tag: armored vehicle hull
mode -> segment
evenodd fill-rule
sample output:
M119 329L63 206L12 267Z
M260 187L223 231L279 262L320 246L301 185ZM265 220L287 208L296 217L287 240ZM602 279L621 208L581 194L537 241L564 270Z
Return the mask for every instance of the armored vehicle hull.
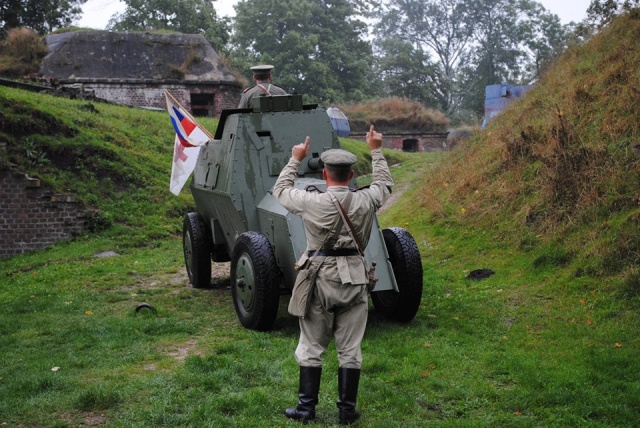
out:
M197 211L184 217L183 246L188 276L194 287L208 287L211 277L211 261L231 261L231 286L235 309L241 322L245 327L258 330L270 330L277 315L280 295L290 293L296 277L295 262L305 249L306 241L302 220L282 207L271 193L277 177L290 158L292 147L311 135L311 159L302 163L295 186L303 189L312 184L322 191L326 189L319 157L324 150L341 147L326 111L313 105L303 107L300 95L261 97L252 109L223 110L215 138L201 148L191 184ZM413 319L419 307L422 291L422 270L418 248L410 234L399 228L380 230L376 219L366 251L366 259L377 264L376 270L379 280L371 295L374 306L393 319L403 321Z

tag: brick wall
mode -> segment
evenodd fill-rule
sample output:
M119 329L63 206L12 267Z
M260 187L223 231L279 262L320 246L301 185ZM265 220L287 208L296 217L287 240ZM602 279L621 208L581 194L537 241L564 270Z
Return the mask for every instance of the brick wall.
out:
M0 258L4 258L30 251L43 249L52 245L58 241L67 239L80 234L84 231L86 224L83 210L72 195L56 194L41 186L40 180L36 179L6 168L0 165Z
M233 109L237 108L239 102L241 97L241 93L239 89L234 88L230 87L222 88L216 92L215 97L215 103L217 107L217 115L219 116L220 112L225 109Z
M449 132L434 132L417 134L413 134L406 132L401 133L395 132L383 132L383 139L382 143L384 148L403 151L405 140L415 140L415 150L410 150L420 152L449 150L453 148L448 139ZM349 138L365 141L365 132L352 132Z
M92 82L88 80L81 83L85 91L93 91L96 97L118 104L131 106L148 107L166 109L164 89L169 90L174 97L185 107L191 109L190 93L205 94L214 94L214 114L219 117L222 109L236 108L241 98L241 87L235 84L204 84L198 85L160 84L156 81L142 82L128 82L124 81L104 82Z

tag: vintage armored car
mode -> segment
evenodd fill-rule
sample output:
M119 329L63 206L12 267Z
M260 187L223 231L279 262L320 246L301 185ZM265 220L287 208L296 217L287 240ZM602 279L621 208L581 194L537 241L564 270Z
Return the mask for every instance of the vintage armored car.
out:
M278 312L280 296L290 294L297 273L294 264L306 247L305 232L301 218L288 212L272 195L271 190L279 174L290 158L292 147L304 141L306 135L311 136L310 157L302 163L295 186L302 189L312 185L325 191L320 154L326 150L340 147L338 137L325 110L317 105L303 105L301 95L255 97L252 109L223 109L214 138L201 148L190 187L197 209L185 216L183 226L183 250L188 277L194 287L208 287L211 280L211 262L231 261L230 283L235 309L242 325L249 329L268 330L272 328ZM414 239L406 230L396 227L380 230L376 219L365 257L369 263L376 261L378 281L371 294L374 308L390 319L403 322L412 320L420 307L423 284L420 254Z

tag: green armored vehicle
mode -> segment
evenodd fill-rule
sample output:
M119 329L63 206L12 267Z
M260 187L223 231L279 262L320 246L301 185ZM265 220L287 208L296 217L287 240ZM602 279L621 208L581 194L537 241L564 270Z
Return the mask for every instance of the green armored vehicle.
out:
M326 191L320 155L324 150L341 147L326 111L314 105L302 105L302 95L283 95L257 98L252 109L223 110L214 139L201 147L190 187L198 210L185 215L183 227L183 245L186 269L193 287L208 287L211 279L211 262L231 261L231 288L235 308L241 324L249 329L269 330L276 319L280 296L290 294L296 276L295 263L307 246L302 220L282 207L270 192L277 177L290 158L292 147L304 141L307 135L311 136L310 158L303 162L294 186L302 189L313 186ZM380 230L376 220L366 252L367 262L375 261L378 281L371 294L375 309L393 320L406 322L412 320L419 309L422 292L422 269L419 251L414 240L408 232L400 228Z

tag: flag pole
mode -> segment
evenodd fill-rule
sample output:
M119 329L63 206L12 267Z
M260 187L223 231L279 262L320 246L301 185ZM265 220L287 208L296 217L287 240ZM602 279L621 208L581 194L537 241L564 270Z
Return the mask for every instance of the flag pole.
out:
M190 119L212 140L214 139L214 136L204 127L185 109L167 89L164 89L164 91L165 95L171 99L173 103L174 103L179 106L182 107L183 111L187 116Z

